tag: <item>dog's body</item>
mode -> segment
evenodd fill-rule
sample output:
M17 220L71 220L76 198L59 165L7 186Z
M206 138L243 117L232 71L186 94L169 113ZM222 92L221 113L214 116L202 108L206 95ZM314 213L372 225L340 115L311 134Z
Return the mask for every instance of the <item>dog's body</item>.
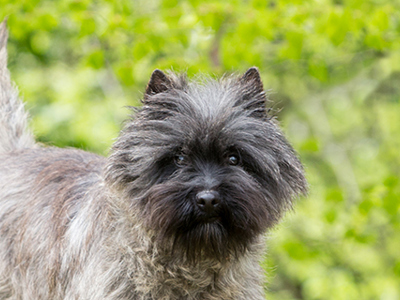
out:
M0 300L36 299L264 299L262 272L259 263L263 249L265 231L277 223L284 211L290 207L292 198L306 191L306 183L300 162L272 119L265 112L266 100L258 70L251 68L240 78L231 77L218 81L207 79L200 83L188 83L185 77L172 74L167 76L157 69L152 75L144 97L143 106L127 124L113 147L109 159L82 151L38 146L26 126L26 114L11 84L6 64L6 31L4 22L0 27Z

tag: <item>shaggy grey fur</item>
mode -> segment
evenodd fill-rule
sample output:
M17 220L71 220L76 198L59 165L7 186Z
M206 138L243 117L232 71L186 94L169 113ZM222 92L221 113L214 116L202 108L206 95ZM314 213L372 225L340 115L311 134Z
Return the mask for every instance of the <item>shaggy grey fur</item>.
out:
M0 300L65 299L123 299L263 299L263 272L259 265L265 242L263 237L268 229L275 225L296 196L307 191L302 166L273 119L266 110L266 99L258 70L252 67L241 77L232 76L217 80L205 78L189 83L185 76L153 71L141 106L126 123L108 158L77 150L38 146L26 126L27 116L13 86L6 66L7 56L6 47L7 33L4 21L0 26Z
M16 148L31 148L35 147L35 142L33 137L27 127L27 118L23 104L18 98L18 91L13 87L10 79L10 75L7 69L7 51L6 47L8 35L6 28L6 22L4 21L0 27L0 142L0 152L9 152Z

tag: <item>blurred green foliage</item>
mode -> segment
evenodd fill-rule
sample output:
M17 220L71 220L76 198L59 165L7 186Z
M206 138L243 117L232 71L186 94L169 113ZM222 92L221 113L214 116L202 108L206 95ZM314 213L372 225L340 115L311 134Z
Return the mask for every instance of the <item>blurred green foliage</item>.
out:
M266 287L268 299L371 299L391 300L400 299L400 26L400 2L385 0L318 0L311 1L289 0L278 1L244 0L215 1L205 0L180 1L108 0L1 0L0 19L8 16L10 32L9 55L11 73L30 109L34 129L40 141L61 146L75 146L105 154L116 136L123 120L129 112L124 106L137 105L152 70L156 68L186 71L191 76L199 71L218 75L233 71L243 72L252 65L259 66L266 88L273 90L270 96L277 111L283 127L305 164L311 189L309 197L298 202L295 213L290 213L279 228L271 233L268 252L264 264L269 281Z

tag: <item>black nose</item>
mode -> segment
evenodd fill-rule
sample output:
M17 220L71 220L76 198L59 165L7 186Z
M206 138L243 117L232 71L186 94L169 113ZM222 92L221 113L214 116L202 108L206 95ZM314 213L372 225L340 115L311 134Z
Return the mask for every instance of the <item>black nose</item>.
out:
M202 210L207 213L211 213L215 211L215 210L218 206L220 202L220 197L218 192L214 191L201 191L203 192L199 192L196 196L197 204L201 210Z

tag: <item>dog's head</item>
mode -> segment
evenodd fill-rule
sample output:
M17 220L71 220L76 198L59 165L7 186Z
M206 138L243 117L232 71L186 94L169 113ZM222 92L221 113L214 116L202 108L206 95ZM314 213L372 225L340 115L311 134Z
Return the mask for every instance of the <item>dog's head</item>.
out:
M282 134L273 118L266 111L266 98L259 72L256 68L250 68L242 77L228 77L218 80L208 78L189 83L185 76L172 74L166 75L157 69L153 72L144 96L143 105L127 124L113 148L107 171L107 181L118 188L140 217L148 230L155 233L158 243L171 246L171 250L181 251L182 255L193 262L200 257L209 257L221 260L242 254L255 239L278 221L284 211L291 207L292 199L299 194L306 192L307 186L302 167L294 151Z

